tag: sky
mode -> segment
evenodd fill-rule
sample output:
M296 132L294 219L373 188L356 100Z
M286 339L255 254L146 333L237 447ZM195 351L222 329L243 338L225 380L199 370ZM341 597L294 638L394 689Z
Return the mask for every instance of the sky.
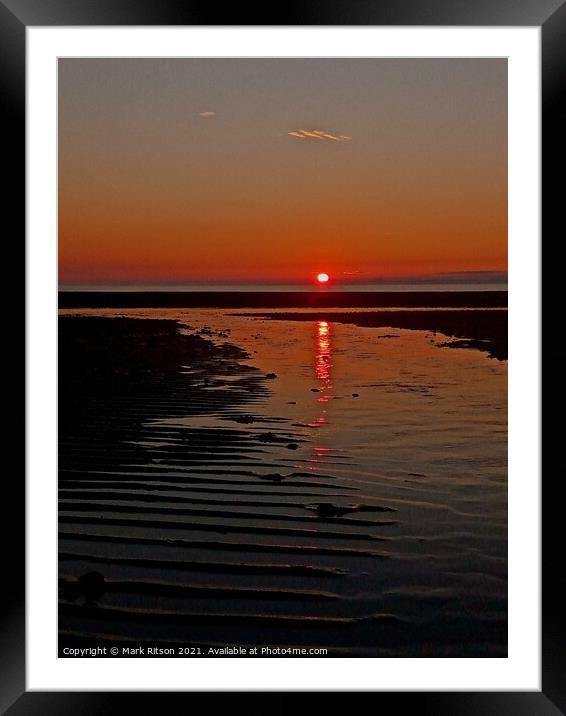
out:
M336 282L466 272L507 270L507 62L501 59L63 59L59 60L59 284L88 286L249 282L307 282L323 270Z

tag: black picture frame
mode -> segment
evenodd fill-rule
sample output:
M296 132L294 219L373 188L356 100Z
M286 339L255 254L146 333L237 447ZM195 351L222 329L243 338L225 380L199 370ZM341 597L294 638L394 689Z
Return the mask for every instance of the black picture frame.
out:
M281 6L229 5L220 10L214 4L191 0L0 0L0 91L3 101L5 180L3 209L5 226L12 226L13 244L25 231L25 103L26 28L31 26L114 25L351 25L542 26L543 226L547 233L547 269L544 298L548 307L561 306L561 280L565 269L553 254L553 245L561 244L564 151L566 16L566 0L336 0L314 3L290 1ZM146 713L158 707L163 714L180 699L184 708L192 706L191 693L141 693L29 692L25 685L25 483L22 471L17 467L4 473L4 505L9 506L0 522L3 532L3 586L0 592L0 712L16 716L27 714L109 714L130 706ZM543 491L542 628L542 690L538 692L396 692L375 692L373 708L403 707L426 714L455 716L459 714L551 716L566 712L566 664L564 644L564 608L566 598L560 547L563 537L563 506L558 493L562 479L560 470L549 470ZM545 394L551 415L559 416L565 394L558 371L566 354L562 338L553 334L544 361L554 377ZM562 431L558 417L548 422L547 451L558 450ZM295 700L293 693L284 694L278 706L282 709ZM525 340L539 340L539 336L529 336L527 326Z

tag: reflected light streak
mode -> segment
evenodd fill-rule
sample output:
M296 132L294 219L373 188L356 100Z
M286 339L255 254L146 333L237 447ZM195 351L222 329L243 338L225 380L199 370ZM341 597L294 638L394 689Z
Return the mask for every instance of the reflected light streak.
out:
M332 387L330 374L332 350L330 326L327 321L318 321L317 324L315 365L315 372L317 379L324 383L324 387L328 389Z
M326 403L332 399L331 393L332 387L331 373L332 363L332 348L331 329L330 325L327 321L321 320L316 323L316 345L314 367L317 380L321 382L324 393L317 399L319 403ZM316 464L324 461L326 451L329 449L321 446L315 446L313 452L313 457L308 461L314 463L313 467L308 469L316 469ZM326 410L321 405L321 412L318 418L312 421L313 426L321 427L327 423Z

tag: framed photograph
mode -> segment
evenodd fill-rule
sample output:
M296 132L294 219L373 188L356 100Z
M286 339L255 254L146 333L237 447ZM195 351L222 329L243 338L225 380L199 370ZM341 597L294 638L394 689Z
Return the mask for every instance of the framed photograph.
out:
M191 697L167 692L377 692L383 706L393 699L430 713L558 714L564 712L563 583L557 570L560 518L556 484L545 483L543 508L541 466L541 174L557 170L560 160L565 10L563 2L493 2L489 8L427 2L334 5L254 16L245 9L218 19L195 4L3 2L0 6L6 112L12 144L8 209L26 232L26 376L27 414L24 536L24 481L6 479L7 504L23 506L5 525L8 557L2 648L3 709L11 713L110 712L131 698L147 709L151 699ZM545 227L555 219L559 183L546 181ZM548 296L557 303L560 276L552 274ZM553 344L550 356L556 369L563 352ZM560 387L549 398L561 406Z

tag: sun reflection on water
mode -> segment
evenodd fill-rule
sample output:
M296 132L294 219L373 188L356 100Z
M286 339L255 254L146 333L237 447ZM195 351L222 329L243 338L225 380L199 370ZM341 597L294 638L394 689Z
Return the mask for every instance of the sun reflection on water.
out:
M322 395L317 398L317 402L324 404L331 400L332 396L331 393L333 385L331 376L332 362L332 345L331 326L327 321L321 320L315 324L315 334L316 342L314 368L316 377L319 382L319 386L322 391ZM329 448L320 446L314 446L313 451L313 455L309 461L313 463L318 463L323 461ZM327 409L321 406L320 415L311 422L313 427L323 427L327 422Z
M325 390L332 388L331 377L331 369L332 365L331 360L332 354L331 331L330 324L326 321L317 321L316 328L316 345L315 368L315 372L317 379L323 382Z

